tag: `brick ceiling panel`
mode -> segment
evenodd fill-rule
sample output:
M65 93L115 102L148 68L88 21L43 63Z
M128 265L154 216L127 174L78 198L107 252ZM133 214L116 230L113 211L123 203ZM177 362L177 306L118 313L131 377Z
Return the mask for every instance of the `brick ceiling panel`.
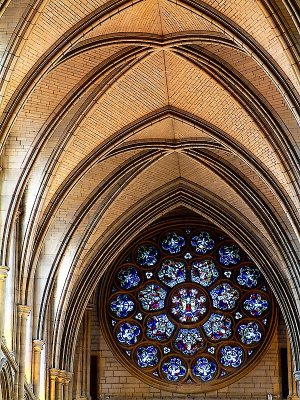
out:
M102 0L84 2L77 0L68 1L50 0L43 4L44 8L37 10L33 20L22 37L23 41L21 42L17 51L18 57L13 72L14 78L9 82L8 91L2 106L5 106L10 96L18 86L22 79L38 59L58 40L64 35L67 30L71 28L83 18L92 12L105 2L100 1Z
M257 217L246 203L242 199L239 194L217 175L204 165L198 163L187 156L173 152L151 166L145 170L126 187L107 211L86 245L81 257L83 259L96 241L102 236L109 227L125 213L128 212L140 203L148 199L151 193L176 179L181 178L192 183L196 183L200 187L213 193L216 197L221 198L233 207L234 212L239 212L253 224L253 229L259 229L268 241L270 238L268 234Z
M162 29L160 13L160 6L158 0L146 0L134 4L129 8L122 10L111 18L109 18L102 22L97 24L91 31L87 32L83 38L84 40L89 38L111 33L122 32L145 32L160 35L162 34Z
M163 119L155 122L144 128L137 131L133 135L126 139L127 142L138 140L143 140L147 142L153 140L175 140L174 123L174 119L169 117Z
M175 134L175 138L178 140L183 139L187 139L191 138L193 139L197 138L212 140L211 136L202 129L196 127L182 121L174 119L173 121L173 125Z
M278 31L275 27L275 25L267 11L262 6L260 1L252 0L231 0L227 1L209 0L205 0L206 4L210 5L225 15L241 27L246 32L256 40L274 59L280 66L291 80L295 86L299 89L299 82L296 76L287 52L284 48Z
M207 17L194 13L167 0L147 0L147 1L134 4L131 8L122 11L113 17L102 22L92 30L88 32L84 35L83 39L99 36L105 34L117 32L144 32L162 35L185 31L216 31L221 32L222 30Z
M76 133L71 139L61 158L57 163L57 168L47 196L49 200L62 182L81 161L92 151L102 143L107 140L119 130L125 126L148 113L166 105L165 79L164 70L163 54L160 52L141 63L123 76L121 80L116 82L98 102L90 113L77 129Z
M107 139L115 132L132 122L148 113L165 106L167 103L167 94L164 61L164 53L161 51L144 60L134 67L108 89L106 94L98 101L93 111L81 125L78 136L85 141L87 136L92 136L91 146L99 145L102 141Z
M82 176L76 184L71 189L63 200L59 207L57 214L55 218L59 220L63 227L67 226L71 223L81 206L91 198L93 193L97 188L104 187L107 179L110 179L113 173L119 173L122 177L122 172L123 164L131 158L139 153L139 151L129 151L109 158L96 164ZM48 205L53 203L54 199L54 195L48 202ZM54 218L51 224L55 227L57 223ZM105 197L109 187L107 187L103 192ZM64 214L64 218L59 217Z
M90 238L82 255L82 259L90 249L95 241L110 227L112 223L120 218L123 213L127 212L141 201L146 199L152 192L164 185L180 177L180 172L178 160L178 155L176 152L172 152L164 157L160 160L143 171L125 187L123 189L121 193L108 209Z
M281 119L286 121L287 126L296 137L298 126L291 111L287 105L285 100L278 88L267 74L255 60L240 50L220 44L210 43L200 43L201 47L216 55L226 62L235 69L254 86L254 87L269 103L279 115Z
M26 1L10 1L9 7L4 10L2 8L1 12L3 12L2 16L0 19L0 60L1 60L10 41L16 25L19 20L21 19L24 12L30 1Z
M18 143L14 141L9 143L7 147L13 146L20 142L24 151L29 150L33 141L47 119L59 104L69 94L79 85L82 78L88 81L88 77L84 78L90 71L113 54L121 50L127 46L123 45L114 45L116 46L105 47L101 50L97 49L92 50L79 56L74 57L64 62L54 69L40 81L30 95L24 106L19 113L16 121L11 131L11 137L17 138ZM102 73L102 80L104 76Z
M99 196L94 204L89 209L84 217L79 219L80 214L79 209L83 210L83 205L88 199L95 188L99 188L106 178L110 176L112 172L120 171L120 181L125 179L122 177L123 163L131 157L137 155L136 150L110 158L104 162L98 164L86 174L76 186L71 191L61 205L57 213L51 221L51 223L44 242L51 242L47 249L47 255L55 255L64 239L67 235L70 228L73 224L78 223L69 245L70 253L74 255L75 249L82 248L81 244L83 236L89 225L95 218L99 217L113 197L115 188L109 185ZM176 155L173 161L169 157L168 162L175 166L176 170ZM89 249L88 243L83 250L86 255L86 247ZM174 171L174 176L178 176L178 171ZM120 182L116 185L120 188ZM131 196L133 199L137 194ZM101 219L101 228L102 226L102 217ZM132 187L131 183L129 186Z
M258 196L262 196L268 205L278 217L280 219L284 222L285 226L289 226L290 224L286 211L283 207L281 200L274 192L263 178L256 173L248 164L244 162L233 154L229 152L225 151L221 149L210 149L211 153L215 154L218 159L223 159L228 162L231 167L234 171L238 171L239 175L247 182L251 183L254 188Z
M210 18L205 15L201 15L191 11L170 0L159 0L163 29L163 33L167 34L185 31L212 31L223 32L223 30Z
M200 117L218 127L234 140L240 143L251 154L257 157L277 178L285 187L288 191L289 189L280 160L274 150L269 143L254 121L236 100L214 79L205 72L195 66L191 63L184 60L180 60L179 57L168 52L166 55L166 69L167 69L169 101L171 105L182 109L192 113Z
M269 241L271 239L265 229L262 225L258 218L241 196L237 189L235 189L228 183L207 167L191 158L186 155L180 154L179 159L181 175L184 179L189 180L204 188L225 201L232 206L233 209L238 210L243 215L262 232Z
M157 140L175 140L177 141L183 139L187 140L188 139L195 138L212 139L209 135L201 129L199 129L184 122L171 117L167 117L154 123L140 130L135 132L133 136L129 137L126 141L144 140L146 141Z

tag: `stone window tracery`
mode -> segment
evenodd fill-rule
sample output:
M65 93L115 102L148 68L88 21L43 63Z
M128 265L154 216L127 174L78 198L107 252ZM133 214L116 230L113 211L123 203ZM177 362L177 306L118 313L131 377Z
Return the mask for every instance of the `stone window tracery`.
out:
M135 374L149 383L170 390L176 385L181 387L183 392L212 390L217 385L224 386L228 380L237 379L248 370L250 365L260 357L273 332L275 308L272 294L260 271L239 245L215 228L193 222L186 225L164 226L141 238L114 267L114 271L108 274L103 284L102 311L105 322L104 331L106 337L121 362Z

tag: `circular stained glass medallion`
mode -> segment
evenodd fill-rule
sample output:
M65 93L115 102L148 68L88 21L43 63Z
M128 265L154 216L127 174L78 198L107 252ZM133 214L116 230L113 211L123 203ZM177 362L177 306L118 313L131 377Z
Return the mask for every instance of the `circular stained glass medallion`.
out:
M202 260L198 260L194 262L192 262L191 267L191 281L197 283L198 283L202 286L207 287L211 285L218 279L219 275L219 271L217 267L216 266L214 261L210 259L204 259Z
M103 282L102 299L102 318L106 321L103 329L107 340L124 366L150 384L163 389L185 393L204 392L223 386L237 379L258 360L271 337L274 327L275 309L273 297L267 284L257 267L237 244L217 229L205 224L201 226L195 221L189 221L188 227L179 222L166 228L165 224L149 230L122 255L121 260L107 275Z
M167 380L171 381L176 382L181 379L186 375L187 369L184 363L181 358L175 357L173 357L166 360L162 363L161 369L163 373Z
M211 235L207 232L201 232L195 236L193 236L191 240L191 244L194 248L197 253L201 254L205 254L210 251L214 248L214 241L211 237Z
M194 376L200 379L205 382L208 381L212 380L215 376L217 371L217 364L216 362L205 357L201 357L196 360L196 364L192 367L192 372Z
M188 286L180 287L173 292L170 298L170 313L174 318L180 322L185 323L196 323L207 310L207 298L200 289L193 285Z
M134 267L126 267L128 268L123 268L118 272L117 277L117 282L119 286L123 289L128 289L128 290L136 287L140 285L141 279L137 269Z
M148 311L154 311L163 309L165 306L165 300L167 292L159 285L155 283L149 283L143 288L139 291L137 297L140 303L143 310Z
M177 285L186 281L186 265L184 262L175 260L176 259L166 259L161 263L161 267L158 271L158 277L161 282L171 288Z
M120 294L118 295L113 297L112 301L110 303L110 309L112 313L116 316L120 318L124 317L128 317L133 311L135 307L135 304L132 298L126 294Z
M199 350L204 347L204 341L200 332L199 329L195 328L189 329L185 329L181 328L178 332L176 337L174 341L174 344L175 348L185 355L193 355Z
M165 235L165 236L161 242L162 249L168 253L173 254L175 254L180 253L185 245L185 237L175 232L170 232Z
M157 347L156 347L152 345L147 345L149 346L139 346L136 351L136 361L139 367L146 368L153 367L157 365L159 360L159 353Z

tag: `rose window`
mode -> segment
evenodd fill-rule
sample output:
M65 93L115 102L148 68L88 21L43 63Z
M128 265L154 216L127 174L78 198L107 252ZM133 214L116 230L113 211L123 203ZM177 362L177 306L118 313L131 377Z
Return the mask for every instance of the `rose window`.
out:
M166 390L186 392L203 392L216 389L238 379L258 361L271 338L274 329L275 309L273 297L267 284L257 266L247 255L240 246L217 229L205 224L200 225L192 219L186 227L177 222L166 229L166 225L150 230L130 247L103 280L101 303L102 317L105 321L104 334L120 362L134 374L148 383Z

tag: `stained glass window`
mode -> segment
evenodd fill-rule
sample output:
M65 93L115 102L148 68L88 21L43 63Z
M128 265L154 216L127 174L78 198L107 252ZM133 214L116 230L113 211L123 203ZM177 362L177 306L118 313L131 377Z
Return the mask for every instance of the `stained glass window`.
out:
M118 355L127 367L136 372L139 377L168 390L172 390L172 385L183 385L188 393L190 387L199 387L202 392L214 389L216 384L224 386L229 379L240 374L243 370L260 357L274 329L274 312L275 308L272 294L258 267L250 259L240 246L217 229L205 224L201 227L194 220L188 227L179 223L151 231L145 235L126 251L121 259L107 275L102 293L103 317L106 322L104 329L108 342L114 342L113 349L119 347Z

